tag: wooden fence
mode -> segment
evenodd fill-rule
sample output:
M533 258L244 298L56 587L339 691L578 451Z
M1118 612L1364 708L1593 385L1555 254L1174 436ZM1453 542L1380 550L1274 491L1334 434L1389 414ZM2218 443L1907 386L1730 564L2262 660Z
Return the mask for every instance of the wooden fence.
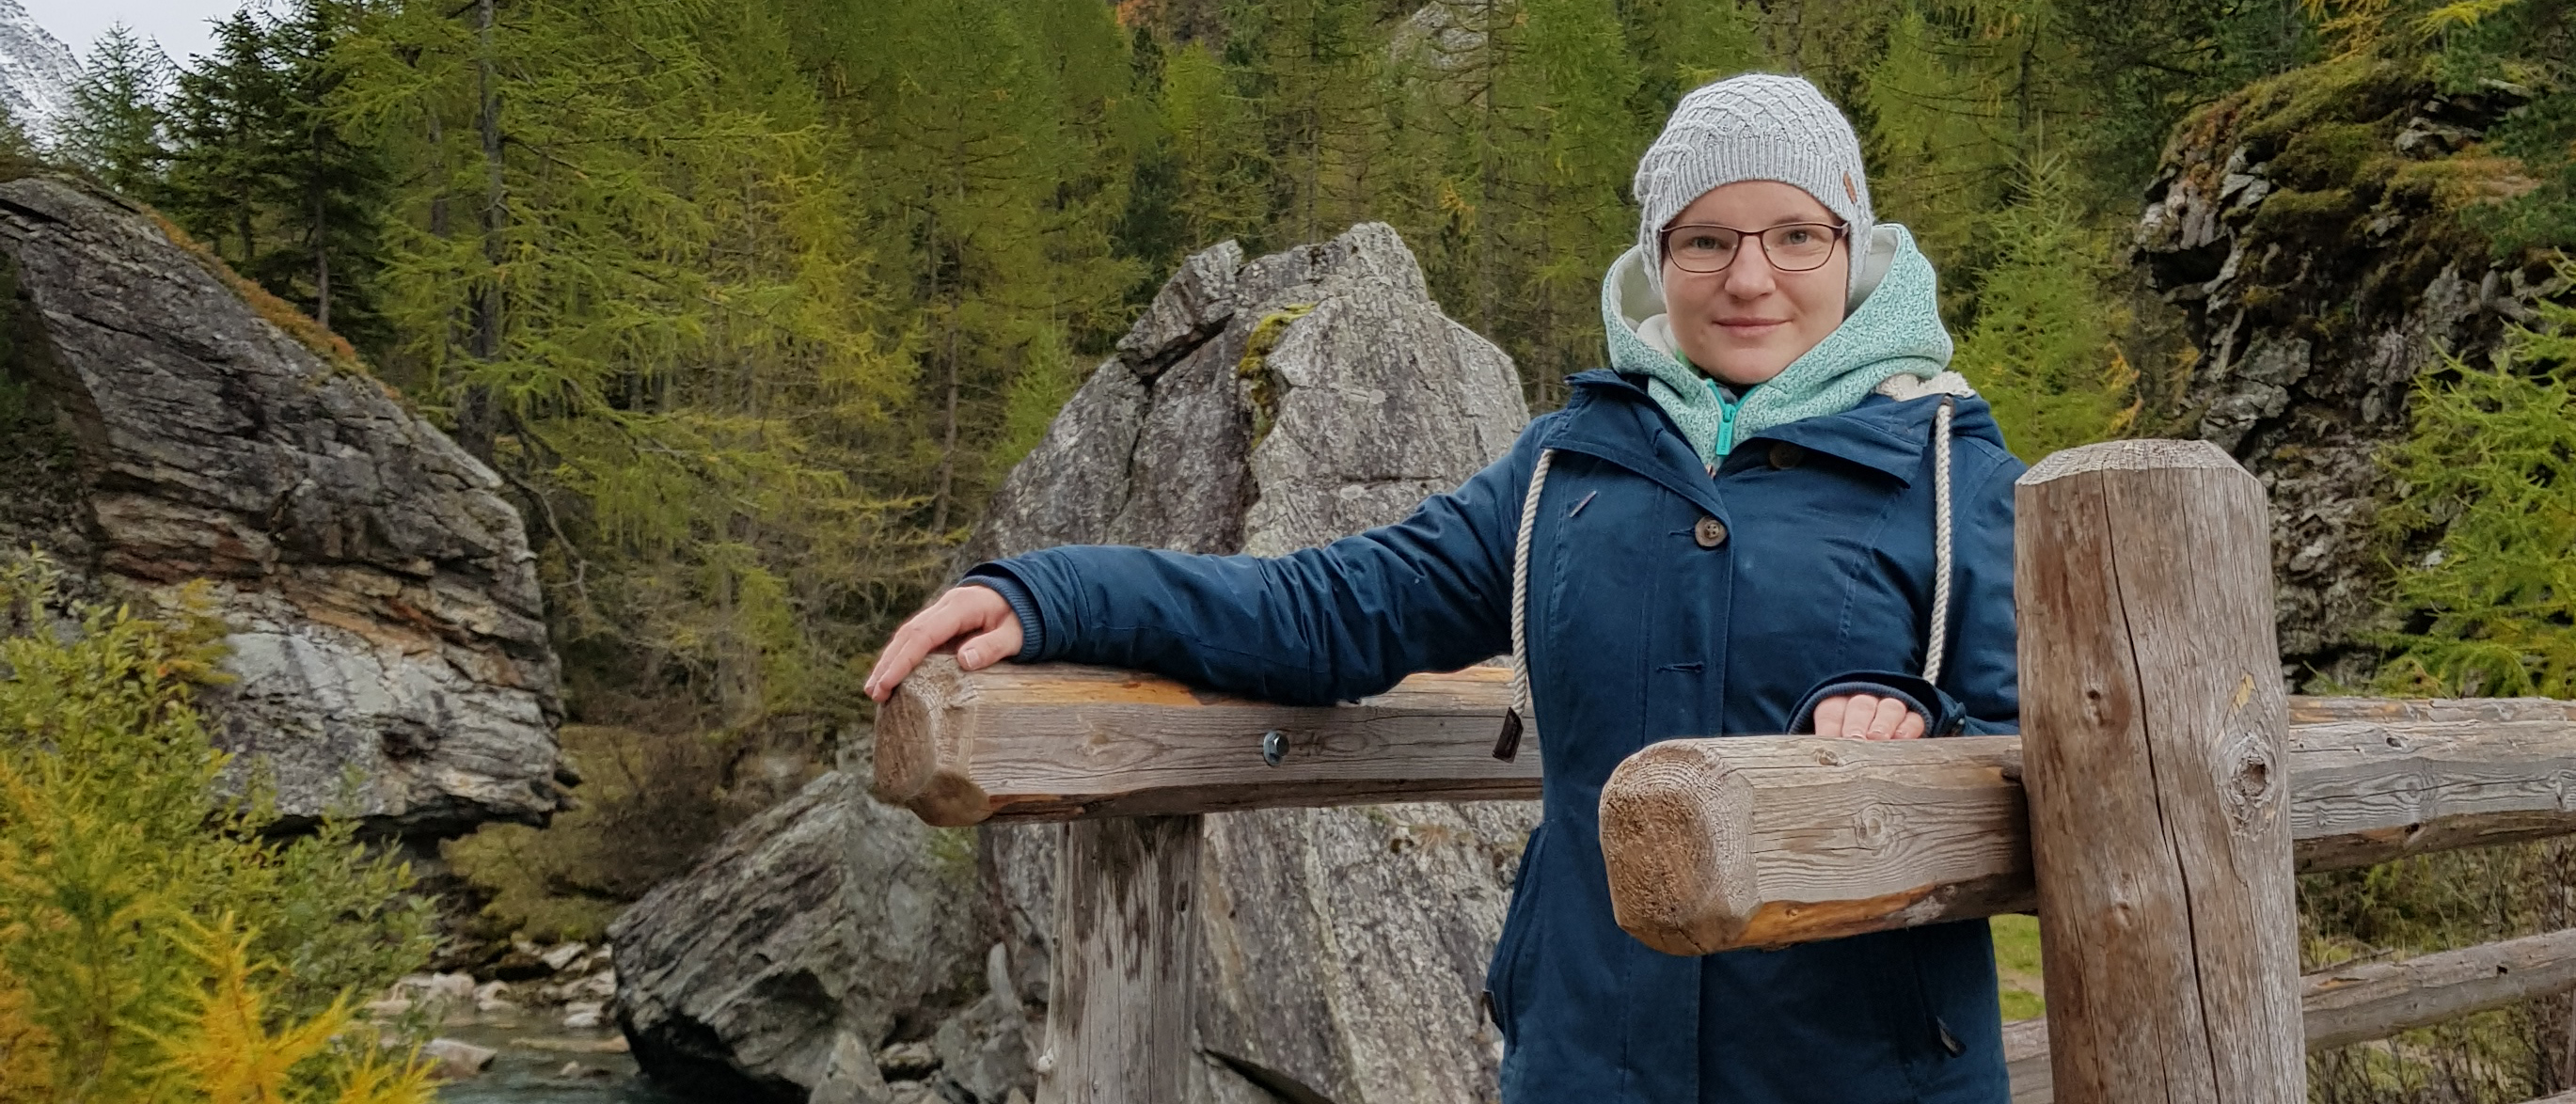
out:
M2421 853L2576 833L2576 704L2530 699L2410 700L2288 697L2279 674L2263 494L2255 480L2209 444L2142 440L2090 446L2048 457L2017 488L2016 585L2023 734L1881 743L1793 736L1680 739L1643 748L1615 772L1602 795L1602 840L1619 924L1648 945L1677 955L1790 943L2020 910L2039 914L2048 1017L2005 1028L2016 1101L2277 1103L2305 1099L2304 1050L2349 1044L2576 987L2576 930L2299 977L2293 872L2356 867ZM876 793L938 825L1070 820L1058 878L1058 942L1048 1029L1038 1062L1041 1104L1181 1104L1188 1037L1200 812L1429 799L1536 798L1540 747L1504 763L1488 754L1509 694L1497 669L1421 676L1359 704L1304 709L1229 698L1128 671L1011 665L969 675L936 658L910 679L879 716Z

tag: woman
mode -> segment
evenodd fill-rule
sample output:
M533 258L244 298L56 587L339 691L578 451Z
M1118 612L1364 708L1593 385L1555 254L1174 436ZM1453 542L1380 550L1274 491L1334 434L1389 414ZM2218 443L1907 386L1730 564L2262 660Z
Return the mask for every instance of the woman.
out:
M1637 170L1640 238L1603 281L1612 367L1573 376L1567 406L1531 422L1509 455L1400 523L1272 560L1102 547L1062 547L983 566L898 631L867 683L880 701L926 652L961 638L960 665L1060 659L1152 670L1204 685L1295 704L1361 698L1418 671L1456 668L1508 650L1516 662L1516 714L1546 731L1542 823L1529 840L1486 988L1506 1042L1502 1097L1512 1104L1569 1101L1861 1104L2006 1100L1991 946L1982 920L1765 950L1679 958L1650 950L1614 926L1596 830L1600 786L1624 757L1659 738L1804 730L1873 740L2012 730L2016 722L2010 489L2019 472L1983 403L1946 365L1952 346L1938 319L1933 272L1901 226L1873 224L1855 135L1839 111L1803 79L1746 74L1686 95Z

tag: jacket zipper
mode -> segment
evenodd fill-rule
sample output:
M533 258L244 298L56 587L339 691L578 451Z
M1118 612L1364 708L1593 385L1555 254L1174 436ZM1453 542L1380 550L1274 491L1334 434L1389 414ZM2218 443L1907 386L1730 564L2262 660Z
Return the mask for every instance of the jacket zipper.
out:
M1703 380L1720 405L1721 420L1715 440L1713 452L1716 457L1723 458L1729 454L1734 443L1735 419L1742 401L1729 399L1724 389L1712 380Z

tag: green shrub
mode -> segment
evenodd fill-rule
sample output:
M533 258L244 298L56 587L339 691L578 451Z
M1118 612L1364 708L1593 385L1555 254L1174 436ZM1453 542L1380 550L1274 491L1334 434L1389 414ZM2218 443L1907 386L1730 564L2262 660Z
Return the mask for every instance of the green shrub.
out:
M2388 638L2394 656L2380 680L2380 689L2400 694L2576 697L2576 399L2567 376L2576 357L2576 309L2544 303L2538 327L2520 331L2508 342L2506 363L2492 371L2455 363L2447 373L2427 373L2416 389L2412 435L2385 458L2398 483L2394 502L2380 517L2383 531L2395 553L2394 606L2408 625Z
M0 1074L0 1101L427 1102L426 1074L408 1060L389 1063L374 1031L355 1026L349 1003L425 963L430 943L426 905L407 896L408 870L353 843L350 824L333 821L318 834L284 842L262 835L275 819L264 802L221 798L215 784L225 756L213 749L191 700L197 687L216 678L218 627L198 616L160 622L104 605L57 610L55 571L41 556L0 563L0 627L18 630L0 639Z

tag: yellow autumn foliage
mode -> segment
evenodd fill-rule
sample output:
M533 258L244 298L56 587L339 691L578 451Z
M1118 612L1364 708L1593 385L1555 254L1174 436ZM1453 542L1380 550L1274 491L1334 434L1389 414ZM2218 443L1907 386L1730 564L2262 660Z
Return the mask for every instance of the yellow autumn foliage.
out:
M383 1063L371 1031L355 1025L345 995L311 1018L270 1030L269 999L256 979L273 968L252 960L249 935L238 933L229 915L211 929L193 926L188 948L206 968L207 980L197 996L195 1013L182 1033L160 1040L169 1056L169 1066L206 1104L296 1104L327 1099L340 1104L426 1104L431 1099L426 1067L414 1061L391 1068ZM349 1049L357 1060L343 1063L329 1097L293 1091L295 1069L327 1053L336 1041Z
M53 567L37 556L0 560L0 1104L428 1104L426 1071L400 1039L392 1050L351 1012L352 994L376 991L426 959L427 905L410 897L407 869L358 845L344 822L289 842L271 838L265 801L226 794L216 783L224 766L191 702L196 688L218 677L220 627L195 614L155 620L121 607L60 603Z

